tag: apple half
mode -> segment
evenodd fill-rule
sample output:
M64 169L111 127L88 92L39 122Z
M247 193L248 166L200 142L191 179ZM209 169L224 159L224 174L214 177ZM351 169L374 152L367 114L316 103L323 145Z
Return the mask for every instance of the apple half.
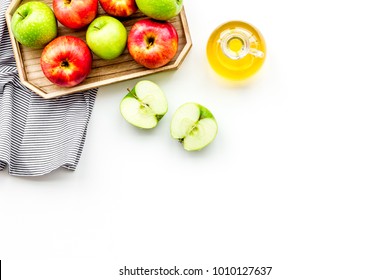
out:
M172 137L182 143L185 150L192 151L201 150L212 142L216 137L218 130L218 126L216 120L211 112L205 107L197 103L189 102L179 107L174 114L171 123L170 129Z
M165 95L159 86L153 82L146 80L144 80L137 83L122 100L120 104L120 111L125 120L134 126L145 129L149 129L154 128L166 113L168 110L168 104Z

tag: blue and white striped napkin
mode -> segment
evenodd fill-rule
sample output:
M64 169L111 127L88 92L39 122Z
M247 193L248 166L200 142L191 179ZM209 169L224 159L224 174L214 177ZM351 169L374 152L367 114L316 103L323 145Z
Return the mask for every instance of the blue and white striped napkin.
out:
M93 89L86 92L72 94L55 99L44 99L23 86L20 82L8 31L5 20L5 13L11 0L0 0L0 171L8 167L9 174L19 176L37 176L46 174L61 167L71 170L75 170L79 161L84 145L88 125L98 89Z

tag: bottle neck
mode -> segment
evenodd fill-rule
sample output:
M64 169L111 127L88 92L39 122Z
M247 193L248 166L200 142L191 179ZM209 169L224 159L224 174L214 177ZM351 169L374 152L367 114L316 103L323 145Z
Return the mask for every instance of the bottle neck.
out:
M246 35L242 32L235 30L228 30L224 32L222 32L220 38L220 42L221 48L224 54L231 59L236 60L240 59L244 57L248 54L249 50L249 41Z
M219 40L221 48L224 54L231 59L237 60L241 59L247 55L250 54L256 57L264 57L264 53L261 51L250 47L252 43L256 41L255 37L248 31L243 29L235 28L236 29L231 29L223 31L220 36L220 40Z

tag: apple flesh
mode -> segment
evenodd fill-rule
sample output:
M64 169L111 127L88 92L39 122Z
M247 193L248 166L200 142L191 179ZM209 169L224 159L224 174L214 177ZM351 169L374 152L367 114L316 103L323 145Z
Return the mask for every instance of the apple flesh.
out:
M157 21L149 18L137 21L132 27L129 33L128 40L128 50L130 54L136 62L150 69L154 69L165 65L171 61L176 54L178 49L178 35L176 29L171 23L163 21Z
M201 150L212 142L216 137L218 130L218 125L212 113L205 107L197 103L189 102L179 107L174 114L171 123L170 129L172 137L182 143L185 150L192 151Z
M94 54L103 59L113 59L119 57L123 52L126 47L127 37L127 31L124 25L117 19L111 16L105 16L98 16L89 26L86 33L86 38L87 44L93 52Z
M145 129L149 129L154 128L166 113L168 109L168 104L164 93L158 85L148 80L144 80L137 83L122 100L120 104L120 111L125 120L134 126Z
M59 22L65 26L72 29L79 29L85 27L93 21L97 15L98 11L98 0L53 0L53 7L54 13Z
M53 12L49 6L43 2L31 1L19 6L12 17L11 24L11 30L16 40L23 45L32 48L41 48L43 47L57 36L57 21Z
M170 19L179 14L182 8L183 2L182 0L136 0L136 3L140 11L149 17L157 20L161 20L165 21Z
M40 62L43 73L52 83L62 87L71 87L81 83L86 78L90 72L92 67L92 55L90 50L84 41L78 37L70 36L60 36L55 39L45 46L42 53Z
M135 0L99 0L101 6L105 12L109 15L117 17L128 17L134 13L138 10Z

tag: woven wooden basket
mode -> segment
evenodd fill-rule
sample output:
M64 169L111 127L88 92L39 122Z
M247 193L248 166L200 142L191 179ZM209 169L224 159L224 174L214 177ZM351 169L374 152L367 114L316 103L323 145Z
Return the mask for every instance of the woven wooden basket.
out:
M93 58L92 70L86 79L79 85L69 88L58 87L49 81L44 75L40 66L40 57L43 49L34 49L23 46L16 41L12 34L11 27L11 19L13 14L20 5L31 0L13 0L6 12L6 19L14 52L20 79L24 85L44 98L53 98L90 89L152 74L165 71L178 69L192 46L192 42L184 9L184 7L179 15L169 20L175 27L178 33L179 39L178 51L175 57L165 66L155 69L148 69L135 62L130 55L127 48L121 56L112 60L103 60L94 55ZM86 28L76 31L65 27L58 22L58 36L65 35L73 35L85 40ZM121 20L128 31L136 21L147 17L139 11L138 11L126 19ZM41 0L52 8L52 0ZM99 6L99 15L105 14L104 10Z

